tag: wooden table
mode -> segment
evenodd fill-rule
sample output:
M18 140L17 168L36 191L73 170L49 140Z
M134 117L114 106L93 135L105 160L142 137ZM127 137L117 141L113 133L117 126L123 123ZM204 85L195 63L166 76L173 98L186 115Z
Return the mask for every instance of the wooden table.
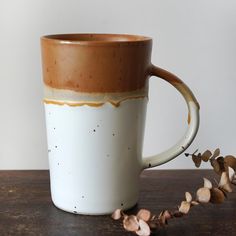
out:
M89 235L94 236L99 236L134 235L123 230L120 222L114 221L108 216L83 216L70 214L57 209L51 202L49 186L49 176L48 171L0 171L0 236L11 235L40 235L50 235L61 236L74 235L85 236ZM183 200L185 191L193 192L202 185L202 177L206 177L213 179L215 176L213 172L208 170L155 170L153 171L144 171L141 177L141 186L140 199L137 207L131 210L135 212L140 208L148 208L154 213L158 214L162 209L173 209ZM184 217L170 220L168 226L157 233L152 235L179 235L183 236L206 235L212 235L227 236L236 235L236 188L234 188L234 192L230 194L227 200L221 205L215 205L209 204L193 208L189 214Z

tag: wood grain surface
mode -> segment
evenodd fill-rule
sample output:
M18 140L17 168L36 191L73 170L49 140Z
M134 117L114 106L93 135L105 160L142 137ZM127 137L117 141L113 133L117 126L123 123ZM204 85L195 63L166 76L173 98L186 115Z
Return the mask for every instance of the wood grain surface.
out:
M0 171L0 236L11 235L49 235L61 236L73 235L84 236L91 235L97 236L135 235L124 230L120 222L114 221L108 216L83 216L70 214L56 208L53 204L50 196L49 173L45 170L38 170L34 171ZM135 212L141 208L146 208L157 214L164 209L173 209L183 200L185 191L189 191L193 194L196 189L202 185L202 177L206 177L212 179L216 177L212 171L206 170L154 170L152 171L144 171L141 177L141 186L140 197L138 205L129 212ZM222 205L215 205L209 204L193 208L189 214L182 218L174 219L170 220L167 227L152 235L173 235L190 236L199 235L203 236L208 235L212 235L227 236L236 235L236 188L234 188L234 192L229 195L227 200Z

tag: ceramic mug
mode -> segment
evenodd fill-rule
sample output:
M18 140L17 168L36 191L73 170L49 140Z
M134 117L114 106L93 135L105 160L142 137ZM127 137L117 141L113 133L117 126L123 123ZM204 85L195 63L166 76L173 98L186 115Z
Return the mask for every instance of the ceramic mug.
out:
M77 214L108 214L118 208L127 209L135 205L138 201L139 185L139 176L142 170L166 163L180 154L191 144L197 132L199 124L199 105L190 89L177 77L169 72L151 64L152 39L144 36L112 34L65 34L63 35L49 35L41 38L43 75L45 94L44 98L47 132L50 174L51 192L53 203L60 209ZM160 77L175 87L185 98L188 108L188 128L183 138L175 145L168 150L160 154L144 158L142 156L142 151L148 91L148 82L150 76Z

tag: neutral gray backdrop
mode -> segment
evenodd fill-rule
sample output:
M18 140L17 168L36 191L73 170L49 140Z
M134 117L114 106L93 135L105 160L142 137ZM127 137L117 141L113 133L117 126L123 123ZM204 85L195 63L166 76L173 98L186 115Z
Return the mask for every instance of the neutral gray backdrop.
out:
M141 0L115 0L43 0L39 1L25 0L0 0L0 84L1 88L0 97L0 169L41 169L48 168L45 126L42 98L43 94L41 74L39 36L46 34L81 32L116 33L142 34L153 37L154 41L152 62L175 73L190 86L201 104L201 123L198 135L188 151L193 151L197 146L201 149L221 147L223 154L236 154L236 91L236 0L177 0ZM144 156L160 152L172 145L180 138L187 126L187 109L182 97L169 85L160 79L152 78L150 82L150 100L148 108L144 148ZM193 162L182 155L175 160L159 168L194 168Z

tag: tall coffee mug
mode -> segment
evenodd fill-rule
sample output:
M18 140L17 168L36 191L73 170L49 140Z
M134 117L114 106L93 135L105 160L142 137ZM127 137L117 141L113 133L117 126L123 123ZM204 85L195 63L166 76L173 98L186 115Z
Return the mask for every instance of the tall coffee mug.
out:
M199 124L199 104L190 89L177 77L169 72L151 64L152 39L144 36L111 34L65 34L45 36L41 38L43 74L45 93L44 99L46 119L52 200L57 207L68 212L82 214L108 214L118 208L127 209L135 205L138 201L139 185L139 176L142 170L168 162L183 152L192 142L197 132ZM168 150L160 154L143 158L142 151L148 91L148 82L150 76L160 77L175 87L185 98L188 108L188 128L183 138L175 145Z

